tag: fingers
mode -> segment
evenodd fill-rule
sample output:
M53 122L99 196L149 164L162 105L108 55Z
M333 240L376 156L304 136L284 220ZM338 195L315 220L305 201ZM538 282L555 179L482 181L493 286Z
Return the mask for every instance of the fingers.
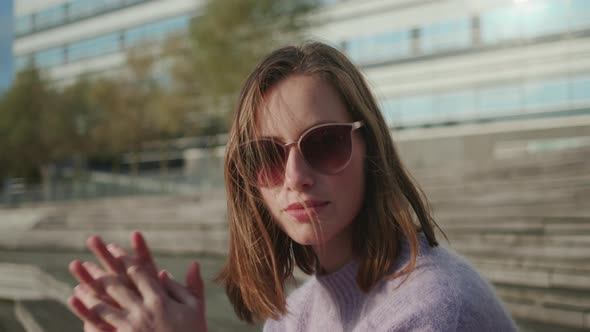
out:
M133 265L137 265L139 263L138 262L137 258L132 257L128 255L126 251L117 245L113 243L112 243L107 246L107 248L111 253L119 262L121 265L123 269L123 274L124 276L126 272L129 267Z
M204 299L204 286L200 271L200 266L198 262L194 261L189 266L186 277L186 284L188 289L193 295L199 299Z
M97 265L91 262L84 262L83 265L94 279L94 284L98 284L101 286L93 287L103 290L94 294L103 301L111 306L129 308L139 305L141 300L135 288L128 279L126 275L107 273L104 271Z
M116 244L115 243L111 243L107 245L107 250L109 250L114 257L119 258L123 256L127 256L128 254L125 250Z
M95 296L115 307L119 307L118 303L104 293L106 293L103 283L99 279L107 274L99 266L91 262L86 262L82 263L78 259L70 263L69 268L71 272L81 285L90 288L90 292Z
M178 302L189 305L194 307L197 303L197 299L195 295L188 291L188 289L179 283L172 279L171 275L166 271L160 271L160 278L165 288L174 299Z
M136 253L136 259L138 260L138 264L145 266L153 277L157 278L158 275L157 268L150 250L143 236L139 231L134 231L131 236L131 241Z
M84 327L83 331L86 332L102 332L107 331L107 330L99 328L90 323L85 321L84 323ZM113 329L109 329L108 331L115 331L114 327Z
M88 308L81 299L75 296L71 296L68 300L68 304L72 312L77 316L84 322L97 327L102 331L114 331L114 329L111 325L104 322L102 320L96 313Z
M97 294L103 291L100 283L94 282L94 278L88 271L84 266L82 262L78 260L74 260L69 264L68 268L71 273L80 284L84 284L89 286Z
M104 327L109 327L116 326L120 327L124 325L126 320L126 316L125 311L114 306L95 297L90 288L85 285L79 285L74 288L74 295L68 301L73 311L78 317L100 329L104 329Z
M90 249L108 271L116 273L125 273L125 270L120 261L115 257L112 254L107 248L101 238L97 236L93 236L88 239L87 244Z
M159 282L159 279L154 278L148 271L145 267L137 265L131 265L127 270L127 274L130 279L134 283L145 302L154 302L162 300L168 298Z
M104 245L98 237L91 238L89 241L95 248L98 256L102 257L103 264L116 268L118 272L112 271L121 277L120 281L124 283L127 287L121 288L120 284L113 283L108 294L118 302L122 301L131 306L137 299L128 292L129 289L137 290L140 296L145 299L147 298L154 299L157 297L163 297L164 293L162 288L158 281L157 275L151 254L143 238L139 232L134 232L132 241L138 253L138 258L131 257L121 248L115 244ZM103 277L106 272L102 271L96 264L88 263L87 269L92 277L96 278ZM138 260L140 254L142 262ZM107 250L108 254L103 253Z
M108 273L102 269L96 264L92 262L83 262L82 265L93 279L96 280L107 275L108 275Z

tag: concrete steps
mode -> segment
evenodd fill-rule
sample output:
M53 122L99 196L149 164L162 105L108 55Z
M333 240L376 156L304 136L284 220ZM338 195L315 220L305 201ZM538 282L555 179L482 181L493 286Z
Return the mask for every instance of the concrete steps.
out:
M563 152L556 152L496 161L486 165L466 164L417 171L416 177L424 190L433 210L435 219L449 238L450 244L441 239L442 244L455 250L473 263L482 274L494 284L499 294L515 318L529 322L531 326L551 326L560 331L590 331L590 149L585 148Z
M15 311L15 305L13 301L4 300L0 300L0 332L28 332L24 328L19 320L16 316Z

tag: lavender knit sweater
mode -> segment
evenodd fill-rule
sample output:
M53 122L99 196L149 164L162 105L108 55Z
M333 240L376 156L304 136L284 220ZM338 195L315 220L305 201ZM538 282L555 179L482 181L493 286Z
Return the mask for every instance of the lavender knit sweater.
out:
M264 326L264 331L319 331L323 332L342 331L475 331L480 332L517 331L517 328L490 285L463 258L448 250L440 247L430 248L424 235L420 235L420 250L414 271L403 285L396 289L404 277L400 277L393 280L383 280L366 295L357 286L355 281L358 262L352 261L334 273L312 277L290 295L287 300L288 313L279 320L267 320ZM401 250L399 258L392 271L396 271L405 265L409 258L409 248L406 243Z

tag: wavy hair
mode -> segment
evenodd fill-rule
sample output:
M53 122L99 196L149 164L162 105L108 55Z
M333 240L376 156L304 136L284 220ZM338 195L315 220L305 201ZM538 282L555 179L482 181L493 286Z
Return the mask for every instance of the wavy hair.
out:
M305 75L320 78L332 85L340 95L352 119L365 121L362 133L366 146L365 167L365 194L362 208L353 222L353 251L360 263L357 279L358 287L367 293L382 277L394 278L411 273L414 269L418 252L418 233L423 232L431 246L438 246L434 231L435 224L425 196L401 162L388 128L376 102L362 74L340 51L323 43L313 42L297 46L288 46L275 50L260 62L246 80L240 93L226 149L224 167L230 239L229 254L225 265L216 280L224 285L229 298L239 318L250 323L271 318L276 319L287 312L285 282L292 276L295 265L308 275L317 271L318 260L311 247L301 245L291 240L272 219L252 178L252 170L256 168L257 157L241 147L256 136L256 113L263 106L266 93L279 82L292 75ZM390 273L404 239L409 243L411 253L409 262L395 274Z

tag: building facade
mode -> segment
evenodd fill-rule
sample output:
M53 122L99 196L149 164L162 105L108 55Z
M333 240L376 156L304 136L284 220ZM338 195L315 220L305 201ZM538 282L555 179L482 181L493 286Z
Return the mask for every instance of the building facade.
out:
M15 40L13 46L13 52L16 71L23 69L31 63L46 71L52 80L67 84L83 74L118 72L125 61L125 56L128 49L146 41L151 42L163 41L167 37L187 31L191 18L197 14L201 1L185 0L48 0L35 1L16 0L14 6L14 22Z
M441 1L373 0L369 1L339 1L327 6L321 19L322 25L314 33L317 37L339 46L363 69L383 104L383 112L393 127L407 127L477 121L492 121L588 113L590 104L590 2L583 0L455 0Z
M439 1L417 0L372 0L362 1L324 0L322 6L313 17L317 22L309 33L312 38L323 40L342 49L363 70L381 102L383 112L392 127L406 128L486 121L498 121L571 115L588 114L590 103L590 2L586 0L453 0ZM145 40L156 41L178 33L184 33L202 5L201 0L48 0L36 1L16 0L14 6L15 20L15 38L13 49L16 72L32 62L47 71L53 80L69 82L82 73L100 73L117 72L125 60L125 50Z

